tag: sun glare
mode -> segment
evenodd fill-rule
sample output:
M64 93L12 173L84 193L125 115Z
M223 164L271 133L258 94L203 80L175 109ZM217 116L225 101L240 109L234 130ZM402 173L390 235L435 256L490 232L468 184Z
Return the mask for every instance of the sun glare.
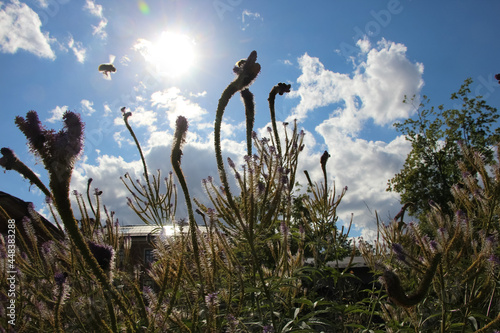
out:
M148 46L146 58L155 66L157 71L161 74L174 77L184 74L191 68L195 60L195 47L193 40L183 34L168 32L163 32L157 41Z

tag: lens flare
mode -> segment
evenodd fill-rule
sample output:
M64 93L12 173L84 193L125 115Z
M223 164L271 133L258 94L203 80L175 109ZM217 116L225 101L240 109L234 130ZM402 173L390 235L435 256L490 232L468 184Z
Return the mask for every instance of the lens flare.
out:
M149 14L150 10L150 9L146 2L142 1L139 1L138 4L139 9L142 14L147 15Z

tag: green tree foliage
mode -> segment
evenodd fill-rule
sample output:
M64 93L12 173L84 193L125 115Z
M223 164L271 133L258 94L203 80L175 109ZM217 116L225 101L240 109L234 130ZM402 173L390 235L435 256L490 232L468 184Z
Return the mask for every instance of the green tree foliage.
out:
M451 100L459 107L445 110L443 105L427 108L429 101L427 97L423 95L423 102L418 106L416 117L394 125L399 132L406 136L407 140L411 142L412 149L407 158L401 171L388 181L388 191L400 193L402 203L414 203L408 208L411 214L422 218L431 208L429 202L436 202L443 210L448 210L448 204L452 199L450 188L461 180L461 172L456 162L464 159L460 145L472 148L483 156L487 164L493 159L492 147L500 140L500 128L496 127L498 116L497 109L488 105L482 96L472 97L470 87L473 81L469 78L465 80L459 91L451 95ZM404 103L415 103L415 96L408 101L405 97Z

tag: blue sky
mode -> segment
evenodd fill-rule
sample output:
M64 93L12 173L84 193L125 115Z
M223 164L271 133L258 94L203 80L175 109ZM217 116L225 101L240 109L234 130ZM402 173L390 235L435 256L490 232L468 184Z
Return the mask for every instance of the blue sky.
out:
M118 178L128 172L139 178L141 169L138 153L121 120L120 108L126 105L133 114L130 121L143 145L151 170L170 171L169 158L174 119L182 113L190 123L190 131L184 152L183 167L194 197L203 198L201 179L217 175L213 150L213 124L217 102L225 86L233 79L232 66L255 49L263 70L251 88L256 100L256 131L264 135L269 122L267 99L270 88L281 81L293 85L289 96L276 98L277 121L297 120L306 135L299 182L306 184L301 171L307 169L315 180L321 180L319 159L325 148L332 154L327 171L338 188L349 188L338 213L342 223L354 216L353 236L361 235L370 240L375 234L375 210L386 221L400 210L398 195L385 192L387 180L399 171L410 147L391 125L414 114L415 109L402 103L404 95L428 95L432 104L453 107L448 98L469 76L474 80L473 93L483 95L489 105L500 106L500 86L492 77L500 71L500 45L498 41L500 1L314 1L259 1L237 0L177 1L133 1L7 0L0 3L0 146L10 148L46 181L46 175L39 162L28 153L25 138L14 125L14 117L35 109L47 127L59 129L61 114L67 109L81 113L86 126L86 142L84 154L76 166L72 182L73 189L84 191L89 176L103 192L103 200L125 225L137 223L126 204L127 191ZM226 110L223 130L224 154L238 161L244 154L244 110L238 97L233 99ZM0 190L34 202L42 214L47 212L41 193L12 171L0 174ZM110 61L110 55L117 70L108 81L97 69L99 65ZM161 40L166 40L170 47L165 48Z

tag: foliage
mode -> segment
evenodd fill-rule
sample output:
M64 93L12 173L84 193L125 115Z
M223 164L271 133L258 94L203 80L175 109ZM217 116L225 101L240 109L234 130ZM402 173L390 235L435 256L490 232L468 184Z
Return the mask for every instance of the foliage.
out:
M279 137L274 112L275 97L290 91L290 84L279 83L270 91L269 102L272 125L268 137L260 138L253 132L254 102L249 87L260 71L255 50L234 68L236 78L224 91L219 101L214 129L214 140L220 185L211 176L201 182L213 207L206 206L191 197L183 175L181 159L188 123L184 117L178 117L171 156L173 172L162 181L160 171L150 175L140 144L128 122L131 113L122 108L124 122L139 149L144 171L142 179L134 181L128 173L121 179L131 195L127 204L142 222L159 227L154 242L155 263L131 266L130 239L123 235L114 213L108 211L101 201L101 189L91 190L92 179L87 182L87 194L73 193L81 218L76 220L70 202L69 182L75 159L81 152L84 125L74 112L65 113L65 128L60 132L44 129L35 111L30 111L25 119L20 117L15 121L28 139L33 152L40 156L50 176L49 188L7 148L2 149L1 165L25 176L45 193L55 220L65 226L65 237L38 244L32 225L37 222L35 216L28 216L16 229L25 228L30 240L22 239L18 231L16 263L18 296L15 329L19 332L41 331L102 332L240 332L345 331L356 319L352 315L353 297L359 288L355 278L346 271L327 266L328 261L341 259L349 254L348 233L336 228L336 210L346 190L339 197L327 182L325 154L320 162L324 172L323 183L314 183L309 179L308 190L312 195L293 195L299 156L303 148L304 132L284 124L283 138ZM222 157L220 132L225 107L232 95L241 93L247 118L247 154L240 169L228 158L229 173ZM8 266L6 241L1 236L1 297L6 300ZM177 184L181 187L187 206L187 224L176 218ZM165 237L160 230L173 223L177 230L174 237ZM235 196L229 185L229 174L235 177L240 192ZM7 327L6 306L1 306L0 327ZM306 264L306 252L314 253L314 265ZM293 201L300 202L301 213L294 212ZM194 213L207 228L202 233ZM26 241L36 245L28 248Z
M494 159L487 148L495 139L488 126L496 117L483 101L468 98L468 83L458 92L465 104L462 111L444 111L449 133L443 133L441 121L428 119L435 111L422 111L419 121L408 121L400 127L409 133L416 152L443 159L447 150L457 162L459 178L449 178L451 193L448 207L434 201L424 217L430 232L424 232L419 224L403 222L404 210L387 226L379 222L379 238L373 245L362 242L357 249L348 238L349 229L337 228L337 209L348 189L338 192L328 181L326 165L330 156L326 150L318 162L323 172L323 180L315 183L305 171L308 182L305 194L298 192L296 178L304 135L297 126L284 123L280 133L274 114L275 97L290 91L290 85L281 82L272 88L269 97L271 124L267 137L259 138L253 130L255 101L249 87L260 71L255 50L234 68L236 77L223 92L219 101L214 128L214 141L219 181L210 176L201 180L210 204L191 198L182 169L182 150L188 128L188 120L181 116L177 119L170 160L174 171L162 180L161 172L150 173L139 142L127 119L133 115L122 108L124 122L136 144L143 164L143 176L135 181L128 173L121 178L130 195L128 205L141 222L158 227L152 240L155 262L135 263L131 261L131 239L123 234L114 212L108 210L101 200L102 190L91 189L92 179L88 180L86 194L72 192L81 217L77 220L71 206L69 185L73 167L83 145L83 124L75 113L68 111L64 116L64 128L58 132L44 128L34 110L15 122L26 136L31 149L43 162L51 180L48 187L8 148L1 148L0 166L21 174L42 190L56 223L64 226L65 234L43 242L37 237L34 226L43 225L31 206L23 221L16 221L16 254L11 256L9 238L0 235L0 330L12 330L7 313L9 277L14 270L16 278L16 332L75 332L435 332L486 332L500 328L500 252L499 243L500 153ZM224 164L221 147L221 129L225 107L238 91L242 98L246 115L247 152L239 168L229 157ZM377 278L368 287L353 271L353 266L339 268L339 261L347 257L351 260L359 250ZM187 218L176 217L178 186L186 200ZM172 224L176 233L169 238L161 231ZM238 190L230 189L229 177L234 177ZM6 209L0 207L0 218L9 218ZM440 174L456 177L451 169ZM455 144L459 131L462 144ZM417 155L410 155L409 161L417 161ZM423 143L434 143L427 151ZM446 135L452 139L439 143Z
M462 151L459 147L460 143L473 148L484 156L487 162L491 161L493 154L492 147L500 141L500 128L492 129L499 116L496 109L486 104L481 96L471 97L470 86L473 80L467 79L457 93L452 93L451 100L462 104L460 108L445 110L443 104L437 107L425 108L429 101L424 95L424 102L419 105L416 119L408 119L402 123L395 123L396 129L404 135L411 143L412 149L406 159L403 169L388 182L388 190L401 193L401 203L413 203L409 208L409 212L421 220L425 220L425 216L431 209L428 203L431 200L441 206L443 210L448 210L448 203L453 200L451 192L451 187L461 180L461 171L456 163L464 159ZM404 102L411 103L415 101L415 96L409 101Z
M497 155L494 165L486 165L484 155L463 144L460 150L465 159L458 164L462 175L461 183L452 187L453 200L448 209L455 213L449 214L435 203L425 217L436 236L431 237L423 232L419 224L395 220L388 225L380 225L379 231L381 239L374 247L362 246L363 254L372 268L380 274L390 300L384 297L378 297L377 313L383 318L388 331L436 332L439 326L439 332L489 332L500 327L500 299L497 295L500 291L500 249L498 245L500 230L499 216L500 208L498 204L500 189L500 155ZM416 290L407 296L405 290ZM478 174L478 180L472 175Z

